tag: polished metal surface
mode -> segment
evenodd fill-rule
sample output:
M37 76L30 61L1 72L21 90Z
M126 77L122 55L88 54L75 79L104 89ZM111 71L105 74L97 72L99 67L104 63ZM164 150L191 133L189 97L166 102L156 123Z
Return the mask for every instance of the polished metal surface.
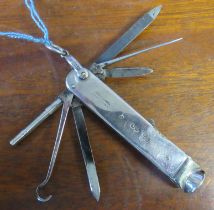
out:
M131 42L141 33L150 25L157 16L159 13L161 9L161 6L157 6L159 7L156 7L151 10L142 17L133 25L115 42L96 60L96 63L99 63L107 61L111 59L117 55Z
M108 71L106 71L106 77L117 78L125 78L129 77L127 78L136 77L140 77L144 76L153 72L153 70L149 68L143 67L132 67L128 68L114 68Z
M91 192L96 200L99 201L100 195L100 187L98 177L91 147L87 131L87 129L84 117L80 102L75 98L73 101L72 106L72 110L75 124L78 137L85 165L88 179Z
M54 102L50 105L35 119L24 129L13 139L11 140L10 144L14 146L21 141L24 137L28 135L46 119L50 115L54 113L62 104L62 101L59 96ZM88 73L82 67L76 59L70 56L68 52L62 48L56 45L52 45L51 48L48 46L49 49L59 54L66 59L66 60L72 67L75 66L74 71L75 69L79 78L84 80L88 77ZM89 179L90 188L94 197L98 200L100 196L100 191L99 182L96 171L95 164L86 164L88 161L85 156L83 156L84 160L86 167L87 174ZM84 128L85 123L84 118L79 115L75 117L79 119L78 124L76 123L77 132L81 128L85 134L85 147L81 147L83 155L88 151L88 158L90 155L93 159L92 149L91 151L89 140L87 143L88 138L87 135L86 125ZM38 193L39 189L46 185L50 178L53 168L55 160L54 161L51 159L50 165L46 179L38 186L36 191L37 195L37 199L44 202L50 200L51 196L44 198L40 197ZM143 28L137 30L141 30L140 32L135 30L137 23L130 28L128 33L132 33L132 35L129 39L127 43L123 43L126 45L119 47L122 49L117 49L113 55L108 55L109 59L112 59L116 55L132 41L139 33L143 31ZM100 76L100 79L104 79L102 74L98 74L97 76ZM152 10L155 14L159 14L155 11L158 7ZM60 95L66 95L67 91L66 90ZM81 137L78 135L80 143L82 141ZM79 105L79 113L81 109ZM137 32L138 34L133 35ZM77 68L80 66L82 68ZM152 16L152 14L149 15ZM53 149L56 150L56 148ZM54 150L53 153L54 155Z
M104 67L120 61L134 56L147 51L164 46L171 44L178 41L182 40L182 38L179 38L174 40L156 45L133 53L123 56L98 64L94 63L91 65L90 70L98 77L103 80L107 77L121 78L122 77L136 77L143 76L147 74L152 73L153 70L150 69L145 67L139 68L141 67L129 68L116 68L109 70L104 69ZM10 145L14 145L21 141L24 137L28 135L37 127L50 115L56 110L57 110L62 103L60 99L58 98L50 105L34 120L24 129L16 136L10 141ZM77 73L79 77L80 78L84 80L88 77L88 73L74 57L68 54L69 55L65 56L66 61L70 64Z
M39 190L47 184L51 176L54 166L59 148L65 124L70 105L72 109L78 136L82 152L91 191L98 202L100 195L100 187L95 165L84 118L80 103L75 99L73 99L73 92L93 111L118 133L122 136L133 146L143 154L168 176L174 182L186 192L192 192L201 185L204 179L204 173L194 161L182 151L158 132L154 126L154 122L149 122L142 117L109 88L100 81L92 74L86 69L81 66L81 64L64 49L56 45L52 45L47 47L53 51L60 54L71 66L74 71L69 74L66 81L69 92L67 89L31 123L24 129L11 141L11 145L15 145L31 132L59 107L63 104L63 108L60 121L55 144L52 155L47 175L44 181L36 188L37 199L42 202L48 201L52 196L44 198L39 195ZM107 77L114 77L114 78L143 76L153 71L147 67L123 68L115 68L111 70L104 69L106 66L139 54L143 52L173 43L182 39L179 39L157 45L114 59L113 58L118 54L146 28L156 17L160 13L161 6L153 9L141 18L124 34L110 47L104 52L89 69L98 77L103 80Z
M38 186L36 190L36 194L37 198L38 201L45 202L51 199L52 195L50 195L44 198L39 194L39 190L46 186L46 185L51 177L52 173L55 163L60 145L64 129L65 124L67 119L68 112L72 102L73 98L73 94L72 94L68 92L67 94L63 94L61 97L63 101L63 106L60 120L59 124L56 138L55 143L52 154L50 163L46 177L44 181L40 184Z
M85 68L84 69L81 65L73 56L69 54L70 55L68 55L64 57L65 59L72 68L75 71L79 78L84 80L85 79L88 77L88 72Z
M50 105L36 118L26 127L13 138L9 143L13 146L20 142L36 128L46 119L57 110L62 103L60 99L58 98ZM124 45L122 45L116 49L115 47L114 54L109 54L108 48L100 57L105 57L105 55L108 55L108 59L111 59L117 55L139 34L144 30L144 20L143 22L144 15L143 17L133 24L131 28L124 34L124 37L128 37L128 38L125 42L125 38L120 37L111 47L118 45L117 46L122 42L119 40L123 39ZM72 65L77 64L78 67L79 63L75 58L69 56L68 52L62 48L56 45L52 45L51 47L47 45L48 49L49 49L62 55L71 66L71 59L72 61ZM99 61L99 57L94 64L90 67L91 71L96 74L99 78L104 80L107 74L105 69L103 69L103 65L99 65L97 64ZM159 6L154 8L144 16L151 16L154 20L159 13L161 8L161 6ZM77 71L78 74L80 78L87 78L87 71L82 71L84 72ZM129 34L133 34L130 37ZM139 30L136 30L136 26L137 28Z
M20 142L21 141L28 135L36 128L46 119L56 111L62 104L62 101L59 97L53 102L39 115L26 127L17 134L10 142L11 145L13 146Z
M90 72L86 80L80 80L75 72L70 72L66 79L66 85L69 91L70 91L77 97L91 110L119 134L130 144L142 154L146 157L182 189L188 192L185 188L190 188L194 186L190 191L194 191L204 180L204 173L196 163L180 149L165 137L144 118L138 113L120 97L99 79ZM185 167L191 162L191 167Z
M46 48L54 52L59 54L60 55L62 56L60 57L64 57L70 54L69 53L69 52L61 47L55 44L51 43L52 44L45 45Z
M99 78L102 80L105 80L107 76L108 77L118 78L131 77L136 77L143 76L145 75L153 72L154 71L146 67L128 67L108 69L105 69L106 66L116 63L129 58L154 49L168 45L179 41L183 39L184 38L179 38L174 40L173 40L159 44L135 52L119 57L100 63L94 63L90 66L89 70Z
M126 67L107 69L104 68L98 64L94 64L96 63L92 64L89 70L96 76L100 79L103 80L104 80L107 78L125 78L138 77L142 77L153 72L154 71L150 68L144 67Z
M135 56L144 52L145 52L161 47L177 42L182 40L184 38L180 38L173 40L159 44L143 49L139 51L135 52L119 57L118 57L114 59L103 62L98 64L100 66L105 67L105 66L113 64L118 62L129 58Z

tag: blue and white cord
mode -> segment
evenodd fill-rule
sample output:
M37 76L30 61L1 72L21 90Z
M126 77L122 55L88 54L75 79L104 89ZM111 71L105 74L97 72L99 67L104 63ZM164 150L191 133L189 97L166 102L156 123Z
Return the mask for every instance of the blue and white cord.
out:
M29 10L31 15L31 17L38 27L43 33L43 38L36 37L32 36L32 35L15 32L0 32L0 36L5 36L14 39L21 39L29 41L36 43L40 43L45 45L46 46L51 46L52 44L52 43L49 38L49 34L48 30L38 13L35 7L34 1L32 0L24 0L26 6Z

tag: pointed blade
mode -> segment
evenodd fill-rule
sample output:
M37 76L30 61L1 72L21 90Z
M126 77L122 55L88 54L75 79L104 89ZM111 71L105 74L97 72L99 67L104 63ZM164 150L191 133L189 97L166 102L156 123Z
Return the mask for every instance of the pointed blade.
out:
M100 195L100 188L99 181L96 169L95 162L93 156L92 151L89 140L88 136L87 129L85 122L84 116L82 111L81 104L76 100L73 101L72 107L73 115L77 132L80 145L84 161L86 169L88 179L91 192L96 200L99 201Z
M159 6L154 8L148 12L136 22L115 42L95 61L97 64L107 61L113 58L117 55L131 42L141 33L150 25L160 12L162 6Z
M145 67L133 67L129 68L115 68L110 70L106 70L106 77L116 78L120 78L135 77L140 77L144 76L153 72L153 70L149 68Z

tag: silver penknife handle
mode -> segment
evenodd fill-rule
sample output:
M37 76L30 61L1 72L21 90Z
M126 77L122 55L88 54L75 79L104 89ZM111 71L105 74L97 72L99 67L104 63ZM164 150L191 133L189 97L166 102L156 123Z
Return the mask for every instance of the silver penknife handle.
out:
M91 110L111 127L136 149L145 156L164 173L176 184L186 192L193 192L201 185L205 177L204 171L200 169L200 166L196 163L186 154L174 144L165 137L144 118L129 105L125 101L106 85L90 72L88 72L88 77L84 80L80 79L74 71L68 74L66 81L67 88L75 95Z

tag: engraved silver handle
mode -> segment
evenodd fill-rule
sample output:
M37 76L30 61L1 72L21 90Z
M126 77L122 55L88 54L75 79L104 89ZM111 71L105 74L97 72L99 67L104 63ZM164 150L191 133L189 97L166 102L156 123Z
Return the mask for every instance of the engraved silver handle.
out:
M174 182L186 192L193 192L201 185L205 177L205 173L200 168L198 164L193 161L193 160L174 144L161 134L145 119L129 105L119 96L106 85L92 74L91 72L88 72L88 77L84 80L80 79L74 71L68 74L66 81L66 85L69 91L70 91L75 95L90 109L111 127L136 149L145 156Z

